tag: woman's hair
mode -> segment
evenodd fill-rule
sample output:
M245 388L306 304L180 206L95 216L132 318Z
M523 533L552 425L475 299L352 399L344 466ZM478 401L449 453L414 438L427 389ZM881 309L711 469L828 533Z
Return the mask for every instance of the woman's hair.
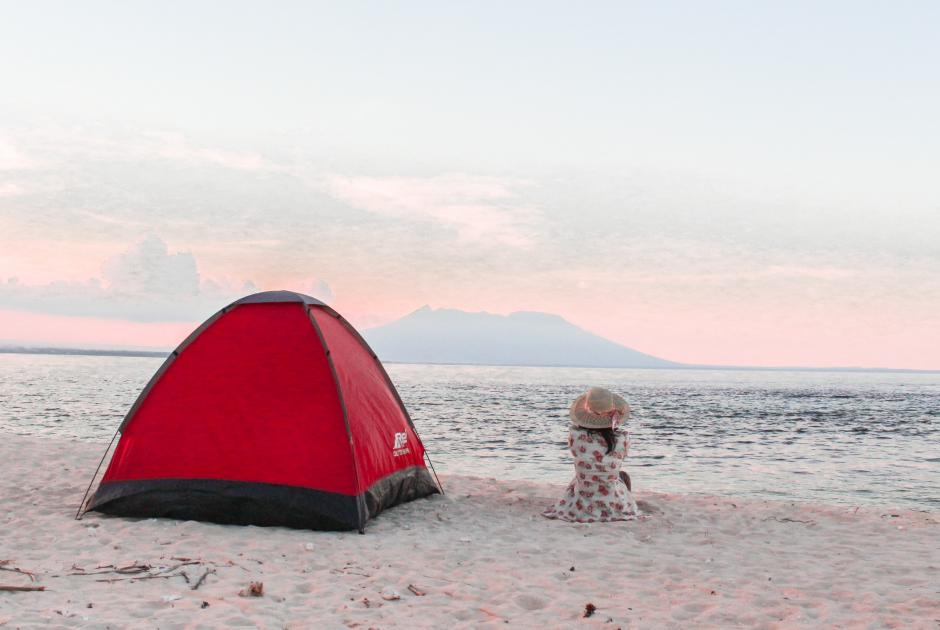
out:
M593 433L599 433L603 438L607 445L606 453L609 455L616 445L616 436L612 428L601 428L599 429L587 428L585 429Z

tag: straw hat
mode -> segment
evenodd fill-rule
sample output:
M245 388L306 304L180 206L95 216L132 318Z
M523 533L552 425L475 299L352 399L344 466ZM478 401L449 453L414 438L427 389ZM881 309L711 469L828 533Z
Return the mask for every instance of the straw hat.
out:
M578 397L572 404L569 414L573 423L579 427L593 429L616 428L621 421L629 416L630 408L624 398L603 388L597 387L592 387L584 394Z

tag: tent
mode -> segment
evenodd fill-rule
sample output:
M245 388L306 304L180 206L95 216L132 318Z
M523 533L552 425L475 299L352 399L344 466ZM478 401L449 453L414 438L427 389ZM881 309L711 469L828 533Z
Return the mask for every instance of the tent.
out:
M83 500L79 516L87 509L120 516L176 518L236 524L277 525L310 529L359 529L383 510L439 491L425 466L425 449L398 394L378 358L352 326L330 307L311 297L288 291L269 291L245 297L224 308L196 329L167 359L145 387L119 427L120 439L99 485L88 503Z

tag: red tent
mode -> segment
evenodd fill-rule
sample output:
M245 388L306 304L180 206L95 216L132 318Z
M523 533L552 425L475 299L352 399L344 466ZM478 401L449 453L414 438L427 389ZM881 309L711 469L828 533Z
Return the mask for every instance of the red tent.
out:
M407 411L381 363L358 333L334 310L314 298L287 291L271 291L248 296L222 309L192 333L169 357L142 392L121 425L119 442L88 509L123 516L164 517L239 524L276 525L314 529L360 529L383 509L438 492L424 463L425 451Z

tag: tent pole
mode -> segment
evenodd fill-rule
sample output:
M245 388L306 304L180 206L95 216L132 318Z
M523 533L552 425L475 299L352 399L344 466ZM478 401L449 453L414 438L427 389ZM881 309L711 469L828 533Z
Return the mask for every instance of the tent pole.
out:
M410 427L414 433L425 454L427 460L433 473L439 489L443 496L445 493L421 438L397 389L394 385L387 371L381 361L376 354L358 331L353 327L338 313L329 306L324 305L324 308L346 327L348 331L352 334L369 353L376 362L378 367L395 398Z
M441 483L438 477L432 461L428 454L426 449L424 449L424 455L430 467L442 496L445 496L445 493Z
M109 444L98 465L82 499L82 501L75 516L75 520L81 520L81 516L83 515L83 508L85 507L88 496L100 469L105 459L110 451L117 436L120 431L121 425L116 430Z

